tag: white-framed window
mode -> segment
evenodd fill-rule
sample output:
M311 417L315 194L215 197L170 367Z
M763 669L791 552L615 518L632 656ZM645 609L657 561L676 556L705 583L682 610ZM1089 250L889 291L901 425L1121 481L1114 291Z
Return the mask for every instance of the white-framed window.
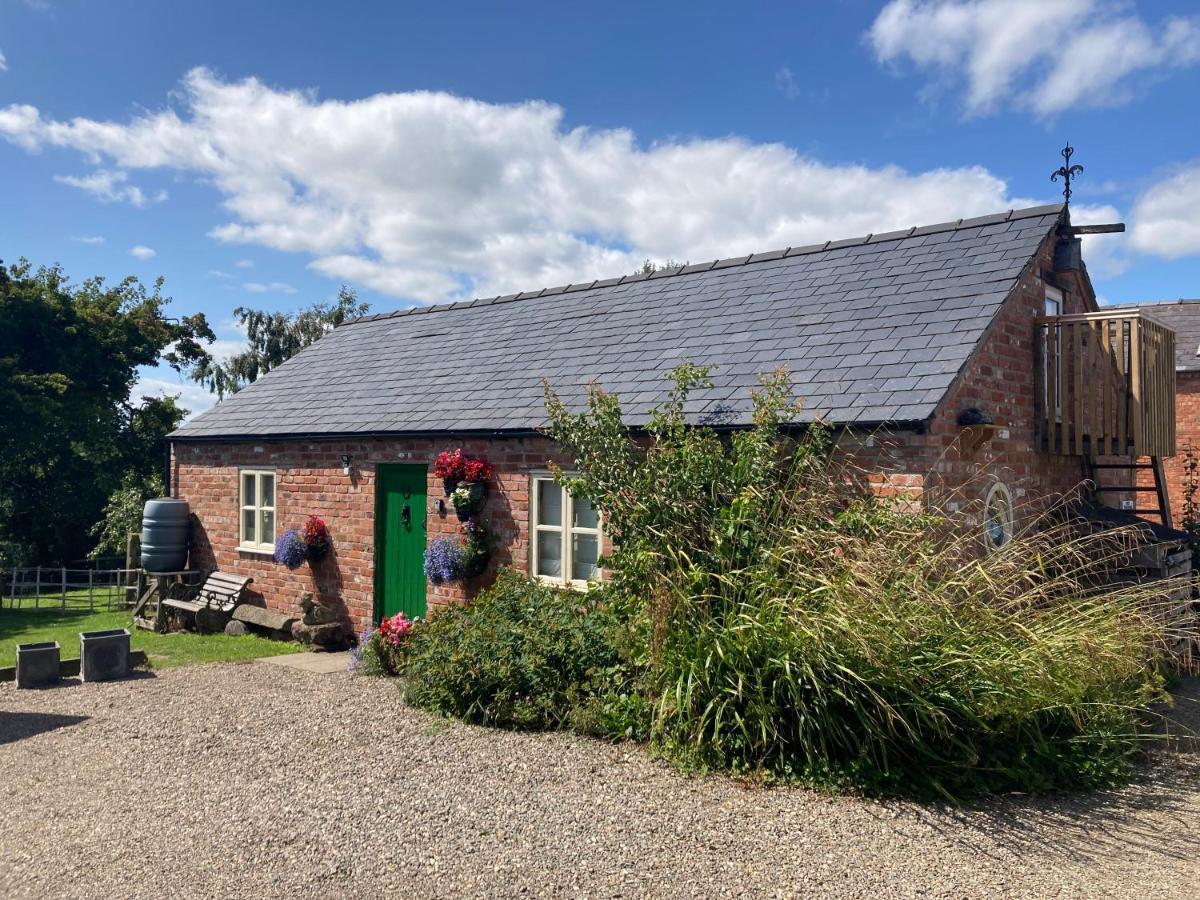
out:
M1011 495L1004 484L997 481L990 488L985 496L983 508L983 529L985 543L989 551L1000 549L1012 541L1014 530L1014 513Z
M532 575L540 580L560 586L586 588L589 582L600 580L599 558L601 553L603 526L601 513L586 498L574 498L549 475L535 475L531 477L530 504L530 570Z
M1062 413L1061 392L1061 379L1056 378L1053 385L1048 384L1049 369L1048 360L1049 348L1048 334L1051 326L1047 326L1043 331L1042 342L1042 378L1044 389L1043 401L1045 409L1052 412L1056 421L1060 421ZM1045 287L1044 316L1055 317L1061 315L1063 303L1063 292L1057 288L1048 285ZM1055 328L1054 353L1059 367L1063 363L1061 339L1061 329Z
M272 470L242 469L239 473L239 546L243 549L259 552L273 552L276 535L276 476Z

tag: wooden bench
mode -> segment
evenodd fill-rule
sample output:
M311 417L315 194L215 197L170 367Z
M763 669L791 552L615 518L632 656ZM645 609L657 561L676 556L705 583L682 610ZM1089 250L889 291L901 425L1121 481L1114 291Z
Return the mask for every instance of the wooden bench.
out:
M253 579L252 578L214 570L196 591L182 598L165 598L160 605L194 613L207 609L225 613L231 611L241 600L244 592Z

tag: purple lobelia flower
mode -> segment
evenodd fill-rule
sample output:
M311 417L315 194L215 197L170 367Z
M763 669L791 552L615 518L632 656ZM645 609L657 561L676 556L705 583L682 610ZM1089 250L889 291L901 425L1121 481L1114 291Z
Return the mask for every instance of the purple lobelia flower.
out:
M294 530L289 529L282 534L276 542L274 556L276 562L284 564L290 569L295 569L302 565L307 556L308 549L302 537Z
M458 540L444 537L435 540L424 553L424 571L427 578L436 585L457 580L462 577L466 562L464 546Z

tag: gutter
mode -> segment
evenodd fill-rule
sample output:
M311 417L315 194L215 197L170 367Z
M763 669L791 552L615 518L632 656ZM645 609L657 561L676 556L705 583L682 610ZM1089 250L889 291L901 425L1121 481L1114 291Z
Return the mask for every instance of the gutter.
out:
M318 441L420 439L464 437L469 438L508 439L546 436L544 429L534 428L516 429L474 429L407 431L319 432L245 434L227 435L168 435L167 444L191 444ZM833 428L860 431L891 430L925 432L929 419L897 420L843 423L829 423ZM711 425L712 430L721 433L734 433L749 430L750 425ZM805 433L811 425L807 424L784 424L779 430L789 434ZM645 426L632 426L629 430L636 434L645 433Z

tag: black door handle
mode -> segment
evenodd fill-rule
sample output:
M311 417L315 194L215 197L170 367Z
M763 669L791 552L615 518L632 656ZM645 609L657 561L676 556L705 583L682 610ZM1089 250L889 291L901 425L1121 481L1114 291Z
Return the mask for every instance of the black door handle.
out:
M411 509L409 504L405 504L402 509L402 513L401 515L403 524L408 527L411 527L412 519Z

